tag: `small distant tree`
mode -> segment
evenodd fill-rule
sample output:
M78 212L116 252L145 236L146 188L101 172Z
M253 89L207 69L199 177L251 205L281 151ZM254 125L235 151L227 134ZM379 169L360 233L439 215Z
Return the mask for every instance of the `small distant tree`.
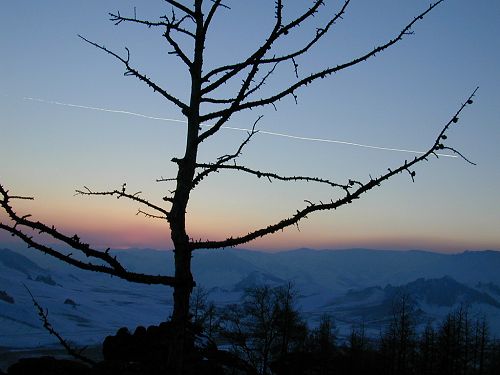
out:
M82 269L109 274L131 282L150 284L161 284L173 287L173 309L171 318L174 326L178 327L174 355L177 368L182 367L184 342L190 320L190 296L195 284L191 269L192 254L199 249L220 249L241 245L296 225L313 213L334 210L353 202L399 173L407 173L414 181L416 165L444 150L462 156L458 151L445 143L450 126L456 123L465 107L471 103L476 91L472 93L444 125L425 152L396 166L382 169L386 171L376 177L347 179L339 182L316 176L286 176L273 171L255 169L238 163L238 158L257 132L258 115L251 131L232 151L223 150L217 159L206 161L199 160L198 152L203 142L210 142L231 119L239 113L263 107L276 106L279 101L289 98L296 101L298 96L306 87L371 59L395 45L413 32L414 26L445 0L439 0L431 4L409 21L390 38L358 55L339 62L325 61L323 67L316 70L302 70L304 58L323 42L326 36L345 16L351 1L345 0L330 11L324 0L314 0L296 16L288 16L284 0L275 0L274 21L269 25L263 25L256 19L255 24L268 30L267 35L256 49L247 51L247 56L238 61L223 61L213 68L207 67L205 50L212 26L218 16L229 16L229 6L219 0L164 0L170 8L156 20L140 19L135 14L127 16L119 12L110 13L111 21L118 25L133 24L156 30L189 74L189 79L186 83L189 93L187 100L183 100L179 94L163 87L134 64L131 51L127 48L124 55L84 37L80 38L113 58L125 68L125 75L137 78L168 102L176 106L187 122L184 154L171 159L177 168L177 176L158 180L174 183L174 188L168 188L162 204L157 204L128 189L125 183L120 188L100 191L86 187L76 191L79 195L104 196L128 199L141 205L139 213L149 218L163 220L169 229L174 248L175 275L169 276L143 274L130 271L113 254L95 248L75 234L64 233L53 225L40 222L26 214L18 213L13 204L18 199L34 199L9 192L4 181L0 181L0 204L8 219L0 221L0 228L25 242L28 246ZM191 193L206 179L222 171L242 173L266 180L318 184L333 188L332 199L326 202L308 199L303 205L290 211L290 215L274 222L223 238L198 241L192 239L186 220ZM278 74L277 66L290 67L294 76L286 85L279 87L270 79ZM49 237L52 243L62 244L69 251L60 251L60 246L51 246L32 234L33 231ZM324 24L317 24L315 16L319 12L330 12ZM297 44L288 42L298 35Z
M367 361L367 354L371 349L369 341L366 335L365 327L365 323L362 322L359 324L352 325L350 333L347 340L346 354L347 358L347 366L349 369L349 373L353 375L356 374L365 372L365 368Z
M319 324L317 328L313 329L310 333L308 349L312 354L315 362L314 364L320 374L329 374L333 372L334 368L334 359L337 349L337 330L333 316L325 312L320 318Z
M485 373L486 365L486 358L488 354L489 350L490 337L488 323L484 315L481 317L476 319L474 323L473 329L473 333L471 353L471 366L474 370L477 375L481 375Z
M260 375L269 374L271 362L288 354L289 350L304 342L307 334L307 328L296 307L296 296L291 286L288 286L273 288L266 286L250 288L245 291L241 304L228 306L222 314L221 331L221 338L229 343L237 354L251 364Z
M471 326L468 307L461 306L454 311L448 314L442 323L438 333L439 370L440 374L448 375L462 374L467 371L467 367L469 357L471 330Z
M304 344L307 333L307 327L296 305L298 296L293 283L289 283L284 286L280 287L274 289L276 308L276 321L277 341L273 349L274 358L279 358L284 357L292 351L296 351Z
M500 369L500 342L497 338L497 340L488 343L489 348L487 352L488 356L485 359L484 367L480 370L482 370L481 374L493 375L498 373Z
M325 313L320 317L320 321L318 327L312 331L311 336L312 334L313 344L320 351L324 353L329 356L334 352L337 346L337 330L334 319L330 314Z
M208 299L208 291L201 286L195 287L191 297L191 315L193 323L199 327L211 340L217 328L219 323L219 318L216 306L214 302Z
M414 305L408 294L402 294L395 297L393 301L393 305L392 318L387 329L384 333L381 339L381 351L388 361L388 374L401 375L409 374L412 370L413 361L415 353L416 339L416 331L415 310Z
M367 349L369 345L368 339L366 335L365 328L365 324L363 321L361 324L352 326L347 342L350 352L355 353L361 352Z
M431 322L428 322L418 341L417 355L416 366L416 372L421 375L432 375L437 373L437 334Z

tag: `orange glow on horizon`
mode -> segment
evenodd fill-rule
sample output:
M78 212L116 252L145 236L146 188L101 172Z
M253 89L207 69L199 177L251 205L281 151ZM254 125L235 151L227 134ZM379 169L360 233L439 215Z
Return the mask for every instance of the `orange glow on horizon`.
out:
M301 232L293 227L240 246L242 248L269 251L273 252L301 248L324 249L340 249L359 248L397 250L418 249L450 253L468 250L500 250L498 239L484 236L479 240L468 238L466 233L455 228L443 234L433 230L432 225L427 224L421 228L395 228L391 231L375 223L362 225L351 217L338 215L337 219L323 222L316 219L307 220L300 226ZM77 204L73 205L61 200L49 211L42 203L29 203L33 206L26 206L26 202L21 202L18 208L19 213L32 212L33 218L54 226L69 236L76 234L84 241L99 249L112 248L118 249L137 248L172 249L172 244L168 223L162 220L150 219L135 215L136 207L129 205L104 204L100 201L87 205ZM204 217L198 221L192 218L188 221L189 234L195 240L222 240L230 236L242 235L253 229L251 223L247 228L240 218L229 220L219 217L212 219ZM5 244L12 243L12 238L6 233L0 232L0 241Z
M279 233L263 238L238 247L251 250L276 252L301 248L307 248L321 250L334 250L356 248L387 250L424 250L448 253L454 253L469 250L500 250L494 241L486 241L481 242L465 241L442 238L421 238L406 236L374 237L354 238L347 236L332 238L325 235L321 238L309 236L305 233L297 235L292 235L285 233ZM97 249L113 248L117 249L140 248L151 248L161 250L168 250L173 248L169 232L164 225L127 225L116 228L101 226L96 224L91 227L77 229L71 225L60 229L69 235L77 232L83 242L87 242ZM0 232L0 242L6 245L19 241L4 232ZM222 237L213 236L214 240Z

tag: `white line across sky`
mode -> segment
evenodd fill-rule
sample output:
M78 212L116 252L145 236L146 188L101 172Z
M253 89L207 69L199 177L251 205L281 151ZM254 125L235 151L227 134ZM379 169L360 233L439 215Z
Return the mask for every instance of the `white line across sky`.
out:
M416 154L424 154L425 152L421 151L397 148L377 146L339 140L321 138L307 137L269 131L259 130L258 133L273 136L281 137L298 140L317 142L340 144L377 150L389 151ZM173 118L157 117L129 111L104 108L75 104L61 102L31 97L22 97L23 100L39 102L40 103L76 108L112 113L121 114L143 118L151 120L170 122L187 124L186 120L177 119ZM251 129L227 126L223 126L222 129L238 131L250 132ZM436 155L452 158L457 158L457 155L443 154L439 154ZM205 124L201 125L205 127L209 127L212 125Z

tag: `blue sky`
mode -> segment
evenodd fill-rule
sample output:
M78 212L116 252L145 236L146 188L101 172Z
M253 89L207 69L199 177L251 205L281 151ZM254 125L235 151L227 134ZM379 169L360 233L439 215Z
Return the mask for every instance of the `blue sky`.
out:
M259 115L264 115L258 127L262 130L306 137L332 139L392 148L424 150L476 86L480 86L474 105L469 107L449 135L449 143L478 164L474 167L458 159L441 158L416 168L416 182L402 174L349 207L311 217L300 225L300 231L290 229L249 245L260 249L369 247L402 249L421 248L450 252L468 249L500 249L499 225L500 221L500 73L500 3L495 0L447 0L414 27L415 33L377 57L299 91L297 106L292 99L282 100L276 107L251 111L234 117L230 125L248 129ZM134 25L115 25L108 21L108 11L132 15L136 6L137 16L154 19L170 11L163 1L47 1L5 2L0 18L1 76L0 95L0 181L17 194L36 195L36 201L18 207L69 232L77 232L97 246L170 248L168 225L136 216L137 205L114 199L106 200L74 197L74 190L85 185L98 189L118 188L123 183L158 203L172 185L155 183L156 178L176 175L170 158L182 155L185 129L181 123L153 120L127 115L59 105L25 99L31 98L139 113L151 116L183 120L182 114L137 80L123 76L123 67L109 56L79 40L78 33L121 53L128 46L133 63L180 98L188 96L189 84L185 70L170 52L159 32ZM189 209L189 228L192 238L216 238L240 234L288 216L304 204L304 200L330 200L331 190L312 185L271 184L245 176L220 173L195 190ZM344 183L348 178L364 180L413 157L405 153L366 149L345 145L298 140L257 134L241 161L254 168L279 172L286 175L316 175ZM340 64L394 37L414 16L430 5L425 0L352 1L343 19L323 42L299 63L299 74L304 75L316 68ZM251 2L227 1L232 10L222 10L215 20L207 45L206 69L242 58L258 45L273 22L273 2L260 0ZM201 147L199 160L208 161L235 150L245 133L226 129ZM283 87L295 76L291 66L282 66L264 90ZM310 28L300 29L309 36L341 3L328 0ZM284 10L290 17L312 2L287 1ZM283 50L298 45L304 36L294 34L284 43Z

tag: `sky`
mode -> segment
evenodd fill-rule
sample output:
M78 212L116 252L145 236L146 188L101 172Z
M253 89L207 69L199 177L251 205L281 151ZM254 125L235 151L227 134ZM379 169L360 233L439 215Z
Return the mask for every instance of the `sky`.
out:
M275 136L266 132L408 150L426 150L470 93L479 86L473 105L467 107L458 124L449 133L448 143L477 164L473 166L460 159L442 157L417 166L414 184L408 175L399 175L345 208L313 215L296 226L244 246L250 248L275 251L298 248L336 249L340 248L421 249L449 252L487 249L500 250L500 71L500 3L496 0L446 0L413 28L414 34L370 60L300 90L297 105L291 97L278 102L277 108L262 108L236 115L228 126L248 129L261 114L257 133L239 162L253 168L288 175L320 176L344 184L349 178L364 181L413 158L415 154ZM136 79L123 75L123 65L77 37L78 33L121 54L129 47L132 63L176 96L187 99L190 87L187 72L168 48L158 29L109 22L108 11L131 15L156 20L171 9L162 1L19 1L3 3L0 21L0 183L17 194L35 196L34 202L16 202L16 208L71 235L77 232L82 239L99 248L149 247L171 249L167 222L136 216L138 205L123 199L75 196L75 189L113 190L126 182L131 192L142 191L142 196L160 205L173 184L156 182L157 177L175 177L174 156L182 157L186 129L184 123L160 119L185 120L179 110ZM318 185L269 182L232 173L220 173L210 177L194 190L188 209L188 232L193 239L217 239L238 235L274 223L305 206L304 199L316 202L333 199L339 193ZM413 17L430 6L427 0L353 0L341 21L309 55L298 62L301 77L320 68L343 63L393 38ZM273 25L273 1L260 0L249 2L226 0L231 9L222 9L215 19L206 47L206 69L237 61L257 47ZM199 161L212 162L219 156L236 151L246 133L227 129L201 145ZM312 22L287 38L277 52L298 46L340 8L340 1L328 1ZM294 79L293 66L283 65L275 72L261 94L285 87ZM312 2L285 1L285 18L298 14ZM6 233L0 233L0 243L13 241Z

